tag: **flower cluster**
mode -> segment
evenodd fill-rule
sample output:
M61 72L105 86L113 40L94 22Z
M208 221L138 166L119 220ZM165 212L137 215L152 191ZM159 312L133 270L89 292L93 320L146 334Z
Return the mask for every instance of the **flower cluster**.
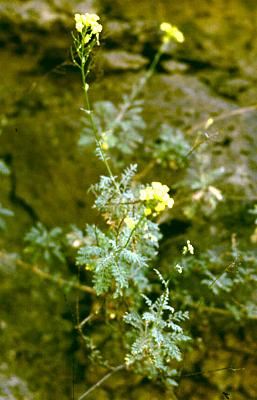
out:
M85 44L89 42L93 35L97 36L96 37L97 43L99 46L99 35L102 30L102 25L97 21L101 18L96 14L84 13L86 14L80 14L76 13L75 15L76 29L79 33L85 33L84 40Z
M174 40L178 42L179 43L183 43L185 39L183 34L177 27L170 24L171 23L163 22L160 26L161 31L164 32L163 41L163 43L167 43L171 41L169 40Z
M152 182L150 186L148 186L144 189L140 189L140 200L144 201L146 202L145 215L149 215L153 213L154 216L161 212L165 210L166 207L171 208L173 207L174 202L173 198L170 197L168 193L170 188L166 185L163 185L159 182Z

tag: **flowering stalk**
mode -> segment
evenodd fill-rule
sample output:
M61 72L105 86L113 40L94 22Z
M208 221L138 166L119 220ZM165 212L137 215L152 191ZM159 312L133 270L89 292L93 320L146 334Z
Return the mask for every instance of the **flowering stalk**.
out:
M161 44L148 70L144 76L139 80L138 84L134 86L130 95L127 100L123 105L120 112L116 118L113 124L114 129L115 125L123 119L123 117L132 104L143 89L147 82L152 76L154 73L162 55L164 53L167 46L172 40L176 42L181 43L185 40L182 32L179 31L177 27L173 26L165 22L160 25L160 30L164 33Z
M162 22L160 26L160 30L164 33L163 35L161 44L145 76L141 81L135 91L136 92L131 95L132 100L138 95L143 88L146 83L151 77L155 71L156 68L159 62L160 58L165 51L167 46L172 40L179 43L183 43L185 39L184 40L184 36L182 32L178 30L178 28L166 22Z
M112 172L102 144L100 136L93 117L93 112L90 103L88 93L89 86L86 80L90 70L90 56L95 44L100 45L99 36L102 30L102 25L97 21L100 19L98 15L86 13L87 14L75 14L76 29L77 33L76 37L73 33L75 51L81 63L78 63L72 51L72 57L74 64L81 70L82 83L85 101L86 111L89 116L90 122L100 154L101 159L102 159L113 182L119 192L119 188L115 180L115 178Z

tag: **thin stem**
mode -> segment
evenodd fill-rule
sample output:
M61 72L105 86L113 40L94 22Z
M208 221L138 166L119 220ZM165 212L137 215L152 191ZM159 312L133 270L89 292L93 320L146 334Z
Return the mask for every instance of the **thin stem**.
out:
M224 309L216 307L206 306L202 306L201 304L197 303L189 302L191 303L187 305L197 310L197 312L204 313L208 312L207 313L220 315L222 316L233 317L233 315L231 311ZM257 315L245 315L245 317L249 320L257 320Z
M223 113L216 117L212 117L213 121L211 125L209 126L213 126L213 124L219 121L229 118L233 116L239 115L250 112L255 111L257 111L257 104L254 104L254 105L246 107L237 108L233 110L226 112ZM198 130L205 127L208 121L208 119L207 119L193 126L189 131L190 135L191 134Z
M114 128L116 124L120 122L124 117L124 116L130 107L142 90L147 82L151 77L154 73L157 65L163 52L163 47L162 45L156 54L147 72L144 77L140 80L138 84L134 86L130 95L128 99L123 105L119 113L115 119L112 126L112 130Z
M225 368L221 368L210 370L206 370L194 372L186 374L180 376L180 378L184 378L193 376L207 374L214 373L222 371L229 370L233 372L244 370L246 369L244 368L239 368L227 367L223 367Z
M222 272L214 279L213 280L208 286L210 289L218 280L219 282L219 280L229 269L230 268L233 266L233 268L236 264L237 260L236 257L230 264L226 266Z
M81 70L82 82L86 108L88 113L90 122L95 138L96 141L100 151L101 157L114 184L118 192L120 191L113 174L109 165L108 160L102 147L100 137L94 120L90 103L88 95L86 79L85 69L85 65L83 61L82 60Z
M143 178L151 171L156 164L156 160L153 160L149 163L148 163L146 167L140 172L139 172L134 176L133 180L136 181L141 181L142 179Z
M125 364L122 364L114 368L109 372L95 384L88 389L85 393L80 396L78 400L82 400L85 398L95 390L98 388L108 379L115 373L125 368Z
M196 131L200 130L200 131L192 147L186 155L186 159L187 158L203 143L210 139L210 138L206 132L209 129L206 126L208 122L208 119L207 119L193 126L187 133L192 134ZM211 127L217 122L227 119L233 116L241 115L247 113L255 111L257 111L257 104L254 104L254 105L247 107L238 108L234 110L226 112L223 113L216 117L213 117L212 120L213 120L210 126ZM205 130L204 134L201 130L203 129Z
M94 317L95 315L96 314L92 313L90 314L83 320L78 325L77 323L77 328L80 329Z

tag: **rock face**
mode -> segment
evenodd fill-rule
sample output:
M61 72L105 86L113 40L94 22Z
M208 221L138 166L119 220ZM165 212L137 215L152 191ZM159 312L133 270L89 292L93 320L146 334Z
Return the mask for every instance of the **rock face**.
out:
M148 60L140 55L136 54L129 53L121 50L117 50L115 51L109 51L102 53L103 60L102 61L103 63L103 67L109 71L109 70L114 71L119 71L138 70L145 66L148 62Z
M16 376L12 376L8 377L3 375L0 375L0 393L1 397L0 398L3 400L17 400L25 398L29 400L33 399L29 392L26 384L21 379Z
M40 1L34 0L17 0L14 2L2 1L0 7L1 17L9 21L14 24L26 23L42 29L48 29L50 30L53 25L62 21L66 23L69 21L71 15L75 12L94 12L96 9L95 2L92 0L81 1L77 0L70 1L66 0L44 0Z
M148 124L147 134L153 138L163 120L186 131L190 140L196 135L198 126L209 118L219 115L223 116L210 132L215 139L210 152L210 163L215 166L224 165L228 174L224 184L228 187L238 186L238 194L251 198L256 198L256 145L257 115L254 107L257 97L257 6L255 0L201 0L167 1L145 0L137 1L111 0L96 1L56 0L22 0L13 2L2 0L0 7L0 42L3 49L0 54L0 94L1 98L0 131L0 154L10 166L12 174L1 181L1 203L15 212L15 219L10 219L9 230L0 240L18 246L25 231L38 219L50 227L58 225L65 226L74 223L81 227L95 219L87 192L89 185L97 180L102 167L100 163L96 165L90 151L78 151L77 142L82 125L80 108L82 103L80 76L71 67L69 58L70 36L74 12L97 12L102 15L104 30L103 36L104 50L100 49L96 57L96 73L91 77L94 99L110 99L115 102L119 101L121 91L128 92L136 80L140 78L143 69L149 64L158 45L158 26L161 21L171 21L185 33L186 41L184 45L169 49L161 61L158 72L146 86L144 116ZM204 345L189 357L192 368L203 360L205 370L213 369L227 365L242 365L246 372L232 378L226 371L220 375L204 376L204 381L200 383L186 378L184 388L180 389L178 397L192 400L215 399L222 395L225 381L234 399L245 400L257 398L254 376L255 368L249 350L240 354L245 338L236 339L227 333L222 339L209 332L204 332L207 343L213 341L213 348L219 348L219 354L215 351L206 352ZM146 400L145 393L151 391L155 399L160 398L158 388L150 389L134 388L131 398ZM115 399L127 399L126 395L120 388ZM101 390L101 399L109 398L109 391ZM247 337L247 346L253 349L253 341ZM238 107L244 107L241 113L234 113Z

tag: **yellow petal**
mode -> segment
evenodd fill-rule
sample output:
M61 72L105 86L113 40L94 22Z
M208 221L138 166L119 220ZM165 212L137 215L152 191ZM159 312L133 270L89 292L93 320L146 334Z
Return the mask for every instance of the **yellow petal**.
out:
M149 208L145 208L144 212L145 216L147 216L151 214L152 212L153 211Z

